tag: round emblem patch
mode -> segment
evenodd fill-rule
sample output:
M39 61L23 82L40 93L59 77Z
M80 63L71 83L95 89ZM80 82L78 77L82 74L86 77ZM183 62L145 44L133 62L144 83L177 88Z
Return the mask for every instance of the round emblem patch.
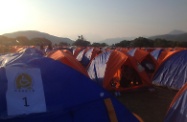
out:
M21 74L16 77L16 89L22 89L23 88L24 89L31 90L32 88L33 83L32 85L32 79L28 74L24 73Z

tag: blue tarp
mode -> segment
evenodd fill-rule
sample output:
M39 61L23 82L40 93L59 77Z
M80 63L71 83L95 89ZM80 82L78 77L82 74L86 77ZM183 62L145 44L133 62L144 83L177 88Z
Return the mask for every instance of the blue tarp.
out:
M29 62L29 61L34 59L36 58L40 58L44 56L44 54L42 53L43 52L35 48L26 48L24 49L20 52L16 53L8 54L0 56L0 65L3 66L9 65L15 63L22 63Z
M178 90L186 83L187 79L187 50L183 50L183 51L178 52L174 54L170 57L164 62L160 65L158 69L154 75L152 81L152 83L156 85L163 86Z
M163 50L164 49L159 49L161 48L153 50L150 54L152 55L150 56L153 56L155 60L158 60L159 55L160 55Z
M85 67L87 67L90 62L92 54L94 48L91 48L85 52L85 55L84 53L81 61L81 64Z
M45 96L46 112L40 113L34 113L26 115L14 116L10 119L7 113L7 100L6 98L8 81L6 75L6 67L1 67L0 70L0 121L3 122L63 122L110 122L108 114L104 101L105 98L110 98L112 102L117 116L118 122L138 122L138 120L115 98L109 93L85 76L77 71L66 65L62 64L62 63L46 57L36 59L32 60L24 64L12 65L7 66L10 68L15 67L23 67L27 66L27 68L37 68L40 70L44 93ZM103 61L107 59L103 57ZM27 95L27 91L25 94Z
M164 122L187 122L187 108L186 110L187 106L187 90L185 90L175 102L171 107L167 113L165 117Z
M127 52L129 55L133 57L137 49L138 48L133 48L135 49L132 49Z

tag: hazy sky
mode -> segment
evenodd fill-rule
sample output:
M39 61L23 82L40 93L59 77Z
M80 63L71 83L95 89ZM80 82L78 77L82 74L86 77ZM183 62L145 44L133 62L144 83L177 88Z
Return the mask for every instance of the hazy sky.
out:
M77 39L78 35L83 35L88 41L92 42L101 40L109 38L122 37L129 37L150 36L160 34L165 34L175 29L180 30L187 31L187 0L0 0L0 35L6 33L17 31L28 30L36 30L60 37L67 37L73 40Z

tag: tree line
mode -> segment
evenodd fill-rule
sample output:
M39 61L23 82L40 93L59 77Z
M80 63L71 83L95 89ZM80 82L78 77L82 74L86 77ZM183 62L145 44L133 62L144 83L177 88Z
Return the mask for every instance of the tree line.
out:
M15 38L9 38L5 36L0 36L0 45L11 46L19 45L23 46L36 45L42 45L40 44L47 45L52 44L51 41L45 38L34 38L29 40L27 37L23 36L19 36Z
M121 47L187 47L187 41L172 41L164 39L159 38L155 39L154 40L142 37L139 37L135 39L130 41L126 40L124 40L118 43L114 44L114 46Z
M144 47L187 47L187 41L172 41L164 39L158 38L154 40L142 37L135 38L134 40L122 40L121 42L113 44L114 45L108 45L105 43L99 43L95 42L92 44L88 41L82 36L80 36L73 44L73 45L78 46L87 46L102 47L106 46L119 47L141 47L139 48Z
M91 44L90 42L85 39L83 35L80 35L75 41L72 45L73 46L82 46L87 47L85 46L103 47L107 46L118 47L187 47L187 41L172 41L159 38L155 39L154 40L142 37L135 38L134 40L122 40L121 42L113 44L114 45L109 45L105 43L103 43L95 42ZM47 45L52 44L51 40L49 40L45 38L34 38L29 40L28 38L24 36L20 36L15 38L9 38L5 36L0 36L0 45L8 46L23 45L21 46L38 45ZM70 45L64 42L62 42L57 45L64 46Z

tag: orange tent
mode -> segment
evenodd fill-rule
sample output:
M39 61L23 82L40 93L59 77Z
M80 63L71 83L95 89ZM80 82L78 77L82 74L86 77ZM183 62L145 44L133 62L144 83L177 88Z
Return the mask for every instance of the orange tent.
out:
M110 90L117 90L122 91L135 89L146 86L150 86L151 84L150 80L146 73L145 72L144 68L141 67L134 59L123 53L115 50L109 50L111 51L107 51L100 54L93 59L88 69L88 73L91 79L92 79L96 82L104 87L105 89Z
M174 50L169 49L165 48L167 49L163 48L157 48L150 53L153 57L154 57L157 62L158 66L157 65L157 69L161 63L166 59L175 53L180 51L185 49L183 48L178 48Z
M89 57L90 55L90 61L96 56L102 52L100 48L94 47L91 48L85 52L85 56ZM91 51L91 55L90 52L89 51Z
M166 60L171 56L176 53L182 51L184 49L177 50L179 49L175 50L166 50L162 53L164 54L161 54L160 58L159 56L159 64L160 64L165 60Z
M70 51L66 50L56 50L55 52L51 53L49 53L51 54L46 56L49 57L55 60L58 60L67 65L71 67L85 75L88 76L87 72L84 68L75 58Z
M158 65L158 64L156 60L152 57L150 53L144 50L136 48L129 50L128 53L130 55L139 63L144 67L146 72L149 76L150 78L157 67Z

